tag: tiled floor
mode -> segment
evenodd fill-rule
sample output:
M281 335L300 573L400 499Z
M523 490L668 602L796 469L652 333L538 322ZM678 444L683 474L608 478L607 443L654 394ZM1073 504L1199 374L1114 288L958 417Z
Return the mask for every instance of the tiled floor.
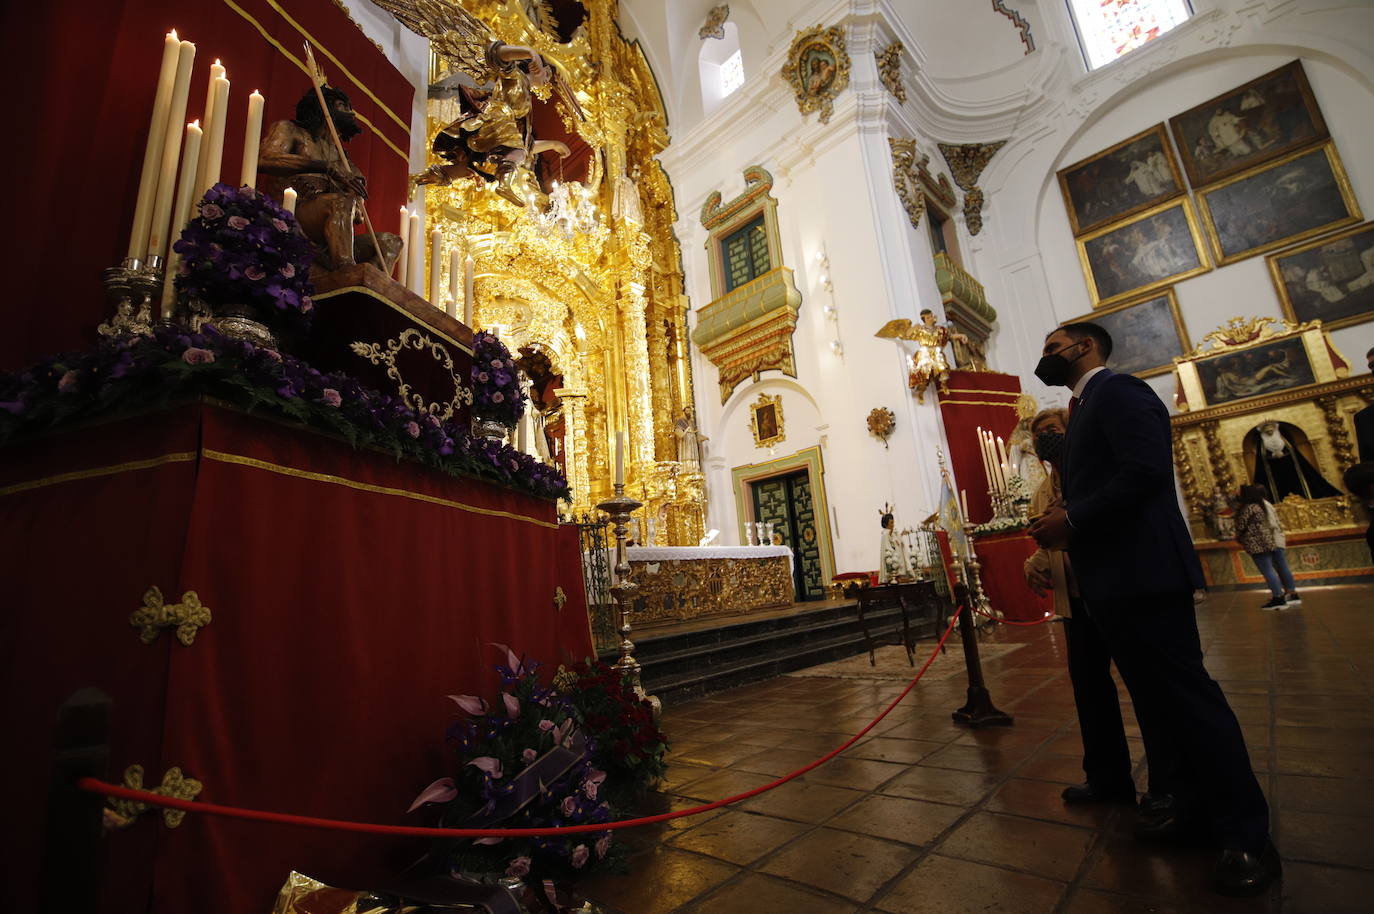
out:
M1232 902L1205 890L1214 852L1146 847L1132 839L1133 810L1067 807L1058 798L1064 784L1081 780L1080 747L1064 660L1064 638L1061 626L995 630L985 640L1028 645L985 665L995 704L1017 716L1014 728L970 732L952 725L948 712L964 702L964 679L921 684L860 744L815 771L741 805L632 832L632 875L599 878L580 887L585 895L631 914L686 912L793 914L870 911L906 914L981 912L1091 914L1214 912L1333 914L1374 911L1374 619L1374 586L1308 589L1302 607L1277 614L1260 611L1258 593L1216 594L1198 610L1210 671L1222 683L1245 730L1255 767L1273 807L1273 831L1286 868L1282 887L1261 898ZM835 748L874 717L900 690L903 683L784 677L666 709L665 726L674 743L669 776L652 810L680 809L754 788ZM1141 755L1135 727L1130 727L1134 753Z

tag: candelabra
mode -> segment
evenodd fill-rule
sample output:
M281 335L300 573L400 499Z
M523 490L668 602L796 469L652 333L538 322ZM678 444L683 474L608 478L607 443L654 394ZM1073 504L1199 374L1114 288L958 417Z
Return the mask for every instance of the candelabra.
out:
M146 264L136 258L126 258L120 266L104 270L103 279L108 295L115 307L115 314L110 320L98 326L97 331L102 336L119 336L127 334L149 335L158 317L153 313L155 299L159 296L163 281L163 265L161 255L150 255Z
M972 606L990 615L999 616L992 608L990 602L983 589L981 581L981 564L978 559L973 543L973 526L967 518L963 518L963 533L968 546L964 564L967 574Z
M630 674L634 692L641 699L650 703L656 721L661 710L661 703L657 697L646 694L640 678L641 666L633 655L634 645L631 639L632 629L630 618L633 602L639 586L630 579L631 568L626 553L626 535L632 512L643 505L625 493L625 484L621 482L614 485L614 497L599 504L597 508L610 516L616 540L614 570L617 581L610 588L613 597L619 605L621 620L620 656L614 665L617 670Z

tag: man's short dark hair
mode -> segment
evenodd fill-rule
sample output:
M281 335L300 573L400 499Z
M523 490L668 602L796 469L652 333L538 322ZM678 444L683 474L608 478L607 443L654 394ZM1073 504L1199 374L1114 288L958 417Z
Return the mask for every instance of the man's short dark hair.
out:
M1109 333L1100 325L1090 322L1075 322L1062 325L1058 330L1063 332L1076 342L1089 338L1095 341L1098 349L1104 360L1109 358L1113 350L1113 342Z

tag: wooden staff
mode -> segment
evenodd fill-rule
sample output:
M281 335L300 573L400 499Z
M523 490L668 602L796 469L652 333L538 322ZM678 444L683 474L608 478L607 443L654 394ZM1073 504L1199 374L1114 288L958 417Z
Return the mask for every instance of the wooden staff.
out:
M325 83L325 77L314 58L311 44L307 40L305 47L307 62L316 96L335 147L343 163L349 165L349 159L332 118L332 114L326 102L322 89ZM372 241L376 255L382 265L382 273L390 274L390 266L380 244L366 208L365 201L360 198L358 202L363 216L364 222Z

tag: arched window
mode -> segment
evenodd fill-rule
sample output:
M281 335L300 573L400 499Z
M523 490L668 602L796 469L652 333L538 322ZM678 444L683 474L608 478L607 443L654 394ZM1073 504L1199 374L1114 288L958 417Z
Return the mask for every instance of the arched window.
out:
M704 40L699 55L699 71L704 113L709 113L725 98L741 86L744 81L744 68L736 23L726 21L723 25L724 37L720 39L709 38Z
M1096 69L1157 38L1190 18L1194 14L1190 0L1068 0L1071 15L1089 70Z

